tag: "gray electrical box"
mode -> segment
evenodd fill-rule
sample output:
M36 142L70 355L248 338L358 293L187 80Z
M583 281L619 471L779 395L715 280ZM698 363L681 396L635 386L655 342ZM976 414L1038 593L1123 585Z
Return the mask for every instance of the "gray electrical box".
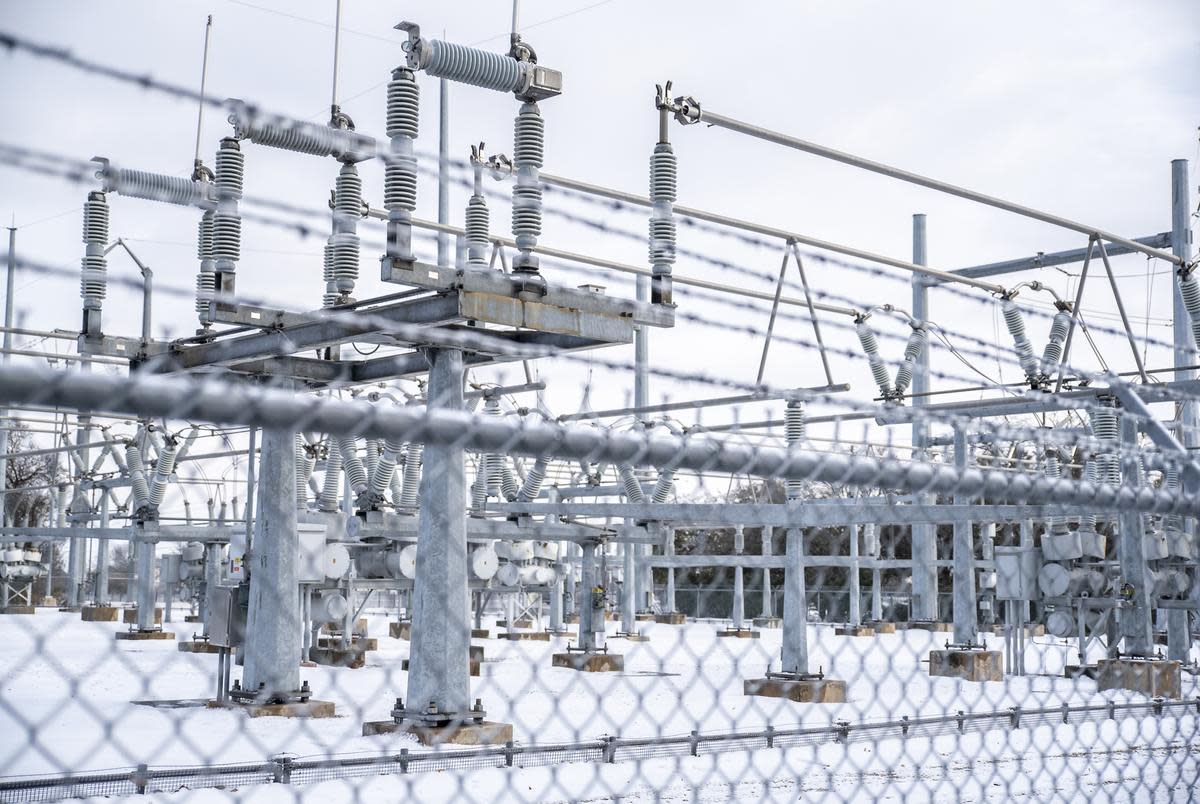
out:
M1033 601L1038 598L1038 586L1037 581L1041 560L1040 550L1035 547L1002 547L998 546L994 548L996 577L996 598L1001 600Z
M248 600L242 586L230 587L221 586L212 591L212 606L210 614L209 635L210 643L224 647L241 647L244 643L246 625Z

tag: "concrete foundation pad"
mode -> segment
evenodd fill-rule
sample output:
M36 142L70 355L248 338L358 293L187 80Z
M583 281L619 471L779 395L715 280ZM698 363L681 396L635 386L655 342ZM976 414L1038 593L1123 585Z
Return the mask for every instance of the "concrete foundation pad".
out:
M389 636L396 639L411 640L411 622L403 621L405 622L393 622L389 623Z
M655 614L648 612L641 612L635 614L635 621L642 622L655 622Z
M32 615L36 613L36 606L12 605L5 607L0 607L0 614L25 615Z
M757 696L783 698L797 702L814 703L843 703L846 699L846 682L836 679L804 679L798 680L770 678L744 680L744 694L748 696Z
M319 665L334 667L342 667L350 669L357 669L365 666L366 650L354 647L346 648L323 646L315 646L309 649L309 659Z
M921 630L933 632L948 632L952 630L952 625L948 623L925 621L915 621L896 625L900 627L910 630Z
M864 637L875 636L876 632L874 628L867 626L840 626L835 628L835 635L839 636Z
M578 624L580 619L579 614L569 614L564 617L564 623L569 624Z
M481 660L469 659L468 662L470 676L476 677L480 677ZM403 659L401 663L401 670L407 672L409 669L410 663L410 659Z
M208 708L231 709L245 712L250 717L324 718L336 717L336 708L334 702L311 699L305 703L298 702L282 704L243 704L210 700L207 704Z
M686 623L686 616L681 612L672 612L655 615L654 622L659 624L678 625L682 625Z
M137 608L127 608L123 610L123 622L127 624L137 624ZM161 625L163 618L163 608L155 608L154 617L154 624Z
M112 606L84 606L81 611L81 617L82 621L98 622L116 622L118 619L118 614L120 610Z
M497 634L497 638L514 641L550 641L550 634L545 632L529 631L515 631L513 632L505 632Z
M184 616L184 623L198 623L202 622L201 616L189 614Z
M873 629L876 634L886 634L895 633L897 629L897 624L893 622L879 621L874 621L863 624Z
M638 633L623 634L619 633L614 635L610 638L623 639L630 642L650 642L650 636Z
M1038 624L1025 626L1026 637L1045 636L1045 629L1044 625ZM991 628L994 635L1001 636L1005 633L1005 625L995 625Z
M64 606L59 607L59 612L72 613L77 613L81 612L82 608L81 606Z
M778 617L757 617L752 619L752 623L755 627L764 628L782 628L782 620Z
M1082 677L1089 678L1095 680L1098 676L1098 669L1096 665L1088 665L1082 666L1069 664L1064 667L1064 677L1074 679Z
M48 607L58 607L58 602L56 598L52 596L46 596L40 599L39 606Z
M471 634L471 639L486 639L490 638L490 629L472 629Z
M156 631L117 631L114 637L118 640L143 641L146 640L175 640L176 636L175 632L158 630Z
M177 647L180 652L207 654L216 654L221 651L221 647L206 641L197 640L193 641L183 641L178 643Z
M951 677L973 682L1003 681L1003 668L1002 655L999 651L954 649L931 650L929 660L930 665L929 672L931 676Z
M1153 659L1119 658L1117 659L1102 659L1097 662L1097 682L1099 691L1114 689L1130 690L1143 693L1150 696L1177 699L1182 697L1181 688L1181 666L1179 661Z
M571 629L552 629L548 628L545 632L552 637L557 638L570 638L575 636L575 631Z
M619 672L624 670L624 657L620 654L569 652L552 654L552 667L561 667L586 672Z
M517 629L531 629L535 627L535 623L532 619L525 618L514 620L511 627ZM497 628L509 628L508 620L498 619L495 624Z
M757 639L761 637L760 632L749 629L723 629L716 632L716 637L725 637L749 639Z
M476 723L450 724L443 726L428 726L405 722L397 724L392 720L364 722L362 729L363 736L402 733L412 734L424 746L434 746L444 744L471 745L503 745L513 739L513 725L486 721Z

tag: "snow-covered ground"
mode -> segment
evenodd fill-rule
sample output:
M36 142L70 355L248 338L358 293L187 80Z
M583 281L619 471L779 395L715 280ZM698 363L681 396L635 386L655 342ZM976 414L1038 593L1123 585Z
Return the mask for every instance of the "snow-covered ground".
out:
M633 800L737 800L868 797L895 800L1003 800L1052 797L1137 799L1159 785L1163 796L1192 790L1200 770L1195 716L1154 720L993 731L979 735L780 750L737 751L706 757L516 769L374 777L295 788L266 786L237 793L257 801L302 792L315 800L484 799L566 800L623 797ZM491 719L511 723L520 744L563 742L615 734L628 738L806 725L971 711L1144 699L1135 693L1097 691L1095 681L1063 679L1062 666L1075 660L1073 648L1046 637L1030 640L1026 676L983 685L929 677L923 659L949 635L915 630L867 638L837 637L827 625L811 629L812 666L848 682L848 702L837 705L809 705L742 695L742 682L778 664L780 631L764 630L758 640L716 638L713 623L682 626L643 624L649 643L610 640L610 648L627 656L624 674L589 674L551 667L550 655L566 643L477 640L486 650L481 676L472 682ZM340 717L319 720L251 719L232 711L133 705L132 700L195 699L213 695L216 656L178 653L174 642L115 642L116 623L82 623L78 615L39 609L37 616L0 616L0 776L151 766L256 761L284 752L301 757L389 752L412 744L404 737L361 737L362 721L384 719L407 682L399 661L408 656L409 642L388 638L385 615L370 615L370 633L381 641L363 669L304 668L302 674L319 698L335 701ZM187 793L189 800L227 800L229 790ZM1183 695L1190 699L1200 694L1195 678L1185 673ZM195 626L176 622L167 627L187 639Z

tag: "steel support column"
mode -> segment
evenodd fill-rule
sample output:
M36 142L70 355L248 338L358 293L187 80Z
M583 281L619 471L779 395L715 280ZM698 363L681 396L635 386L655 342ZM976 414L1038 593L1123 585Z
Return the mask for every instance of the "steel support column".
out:
M407 713L424 713L436 706L436 720L465 716L471 705L468 661L471 623L467 597L466 487L464 451L460 443L428 443L424 449L412 617L412 644L407 692ZM453 413L464 411L464 362L461 350L433 348L426 353L429 364L428 407Z
M937 620L939 616L937 571L935 565L937 540L935 524L913 524L911 532L911 547L913 564L912 579L913 602L910 611L910 620ZM930 389L930 369L928 348L918 358L913 372L911 405L915 408L927 404L925 395ZM928 265L926 218L925 214L914 214L912 231L913 264ZM915 273L912 277L912 314L916 320L925 321L928 317L928 284L922 275ZM925 458L928 436L926 423L918 419L913 421L911 435L914 461ZM916 494L917 505L930 505L936 501L933 494Z
M1120 611L1120 635L1124 640L1124 653L1137 655L1149 655L1153 648L1151 613L1151 592L1144 546L1145 530L1144 514L1131 510L1119 513L1117 548L1122 584L1128 584L1128 606ZM1132 493L1137 493L1139 482L1135 452L1137 448L1137 420L1130 416L1121 416L1121 483Z
M959 518L953 525L953 623L954 645L975 645L978 634L975 564L971 521ZM966 472L968 464L968 449L965 429L960 426L954 430L954 456L956 469L960 472ZM968 496L956 495L954 501L957 505L966 505L971 501Z
M297 558L299 551L295 497L295 466L294 433L288 429L263 429L258 488L258 519L247 565L250 569L250 590L243 688L251 691L261 689L263 697L290 695L300 689L298 659L300 655L301 625Z
M109 551L109 539L100 539L97 546L97 565L96 584L94 592L94 601L97 606L107 606L110 598L109 589L110 584ZM109 527L110 513L110 498L106 488L101 496L100 509L100 525L102 529Z
M807 612L803 541L803 531L797 528L789 528L786 534L786 554L787 560L784 582L784 602L782 646L782 671L802 675L808 673Z

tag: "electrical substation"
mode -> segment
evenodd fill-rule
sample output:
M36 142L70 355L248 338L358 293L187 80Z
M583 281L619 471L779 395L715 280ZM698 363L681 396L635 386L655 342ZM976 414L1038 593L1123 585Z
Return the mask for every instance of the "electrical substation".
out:
M374 775L561 762L621 763L652 755L685 757L824 742L925 736L1119 719L1167 721L1194 740L1200 629L1199 280L1191 232L1194 180L1187 159L1164 160L1158 231L1115 232L724 115L703 87L646 75L644 112L658 133L643 149L647 194L558 175L545 155L574 76L554 66L568 43L522 30L515 9L508 48L464 44L396 15L394 67L361 103L384 111L385 128L369 132L339 105L340 2L328 120L281 115L255 99L215 95L207 85L210 19L199 91L4 31L0 43L24 64L84 71L199 111L193 168L173 175L142 169L137 146L88 159L3 144L5 169L43 171L79 195L79 267L29 255L10 227L0 413L7 426L0 463L50 461L47 479L9 486L0 545L0 621L33 645L86 621L89 655L134 658L93 665L119 693L104 705L109 730L167 707L175 733L215 728L192 754L49 770L14 762L0 777L0 800L103 794L79 774L106 771L130 793L298 780L351 776L348 750ZM930 264L925 214L911 215L911 254L900 258L689 205L687 187L717 146L729 158L817 158L1071 236L1074 247L954 268ZM323 246L287 276L310 300L291 307L243 289L249 277L275 277L254 236L282 228ZM48 329L14 313L21 275L79 275L78 330ZM1143 261L1169 277L1170 335L1161 341L1132 322L1120 257ZM167 206L193 253L171 265L147 264L132 233L147 210ZM508 103L512 139L497 143L449 122L448 88L461 105ZM328 196L283 198L258 177L257 164L282 152L295 172L323 178ZM272 723L303 724L301 748L216 750L215 743ZM710 330L750 342L739 375L709 369ZM47 723L37 707L10 719L43 745L71 723ZM195 313L165 338L155 309L183 297ZM693 360L658 360L654 344L669 337L697 338ZM638 263L604 253L605 243L640 240ZM763 255L757 264L721 253L725 243ZM436 220L417 214L424 194L439 199ZM451 187L469 196L465 209L450 208ZM3 709L26 711L4 692Z

